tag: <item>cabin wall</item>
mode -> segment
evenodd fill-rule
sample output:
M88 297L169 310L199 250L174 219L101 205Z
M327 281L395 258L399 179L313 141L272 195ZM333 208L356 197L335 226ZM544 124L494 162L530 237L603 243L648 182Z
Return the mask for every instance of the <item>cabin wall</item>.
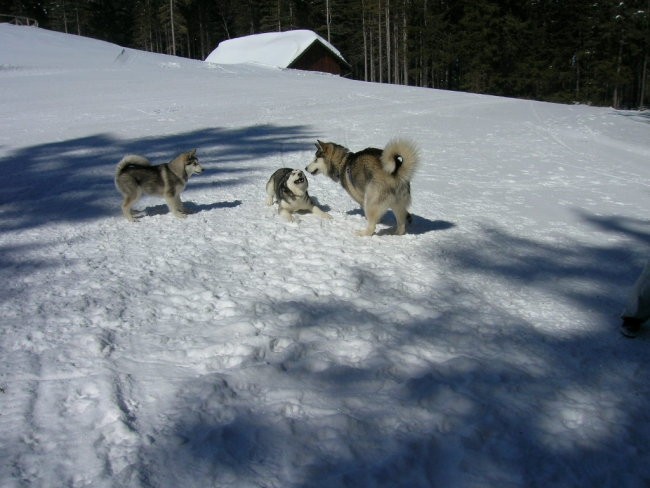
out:
M288 67L290 68L303 70L324 72L338 75L342 75L342 67L340 62L320 43L315 43L310 46L295 60Z

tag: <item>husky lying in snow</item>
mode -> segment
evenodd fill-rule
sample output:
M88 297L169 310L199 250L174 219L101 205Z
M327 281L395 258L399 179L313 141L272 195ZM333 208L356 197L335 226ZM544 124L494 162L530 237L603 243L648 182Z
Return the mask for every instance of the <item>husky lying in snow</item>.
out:
M169 163L153 166L146 158L136 155L127 155L118 163L115 176L115 184L118 190L123 194L124 198L121 208L124 215L130 222L135 220L131 212L131 206L145 194L163 196L171 212L178 218L185 218L186 216L180 197L191 175L202 173L204 168L200 165L195 150L183 153Z
M294 220L292 214L299 211L306 211L311 212L325 219L331 219L331 216L316 206L307 191L308 187L308 182L302 170L287 168L282 168L275 171L267 183L266 188L267 198L266 202L269 206L273 204L275 200L278 204L278 208L279 214L289 222Z

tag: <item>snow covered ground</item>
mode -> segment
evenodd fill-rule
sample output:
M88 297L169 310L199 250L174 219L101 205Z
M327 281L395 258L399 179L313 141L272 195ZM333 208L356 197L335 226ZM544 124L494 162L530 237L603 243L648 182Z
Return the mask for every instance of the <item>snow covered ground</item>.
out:
M618 313L650 250L650 118L649 114L364 83L321 74L205 63L135 51L90 39L4 24L0 34L0 487L396 487L647 487L650 483L650 331L631 341L618 334ZM395 135L412 137L421 149L422 165L413 182L413 224L406 236L355 237L364 216L339 185L323 177L310 177L310 191L335 218L328 222L308 214L287 225L264 203L266 179L280 166L303 168L312 159L315 138L336 141L354 150L382 145ZM192 216L175 220L160 199L145 198L137 205L144 217L135 225L122 218L112 176L117 162L126 153L140 153L159 163L194 147L207 171L191 179L183 198ZM381 231L394 224L388 213Z

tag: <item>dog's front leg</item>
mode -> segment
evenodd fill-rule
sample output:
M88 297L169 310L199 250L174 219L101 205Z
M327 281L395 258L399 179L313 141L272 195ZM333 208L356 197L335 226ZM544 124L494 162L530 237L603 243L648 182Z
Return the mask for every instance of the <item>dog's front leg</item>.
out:
M184 215L185 217L187 212L186 211L183 203L180 198L180 194L177 194L175 200L176 204L176 208L178 212L179 212Z
M165 197L168 207L170 211L175 217L183 219L187 217L187 216L184 212L182 203L180 199L180 196L171 194L166 194Z
M280 207L282 208L279 208L279 215L283 218L288 222L294 222L294 219L291 213L285 208Z
M314 205L311 210L313 214L317 215L318 216L322 219L332 220L332 216L321 209L317 206Z
M275 193L275 191L272 180L267 183L266 189L267 197L266 201L266 205L270 206L273 205Z

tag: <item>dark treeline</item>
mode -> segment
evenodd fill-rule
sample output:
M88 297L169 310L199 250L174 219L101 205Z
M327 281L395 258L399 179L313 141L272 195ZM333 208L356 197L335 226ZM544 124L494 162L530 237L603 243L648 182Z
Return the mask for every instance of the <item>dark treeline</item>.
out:
M647 76L650 45L650 0L254 0L46 0L38 1L0 0L0 13L33 17L45 28L107 40L124 46L200 59L204 59L222 40L255 33L303 28L314 30L338 48L351 65L351 77L362 80L421 86L570 103L577 102L626 108L641 108L648 104Z

